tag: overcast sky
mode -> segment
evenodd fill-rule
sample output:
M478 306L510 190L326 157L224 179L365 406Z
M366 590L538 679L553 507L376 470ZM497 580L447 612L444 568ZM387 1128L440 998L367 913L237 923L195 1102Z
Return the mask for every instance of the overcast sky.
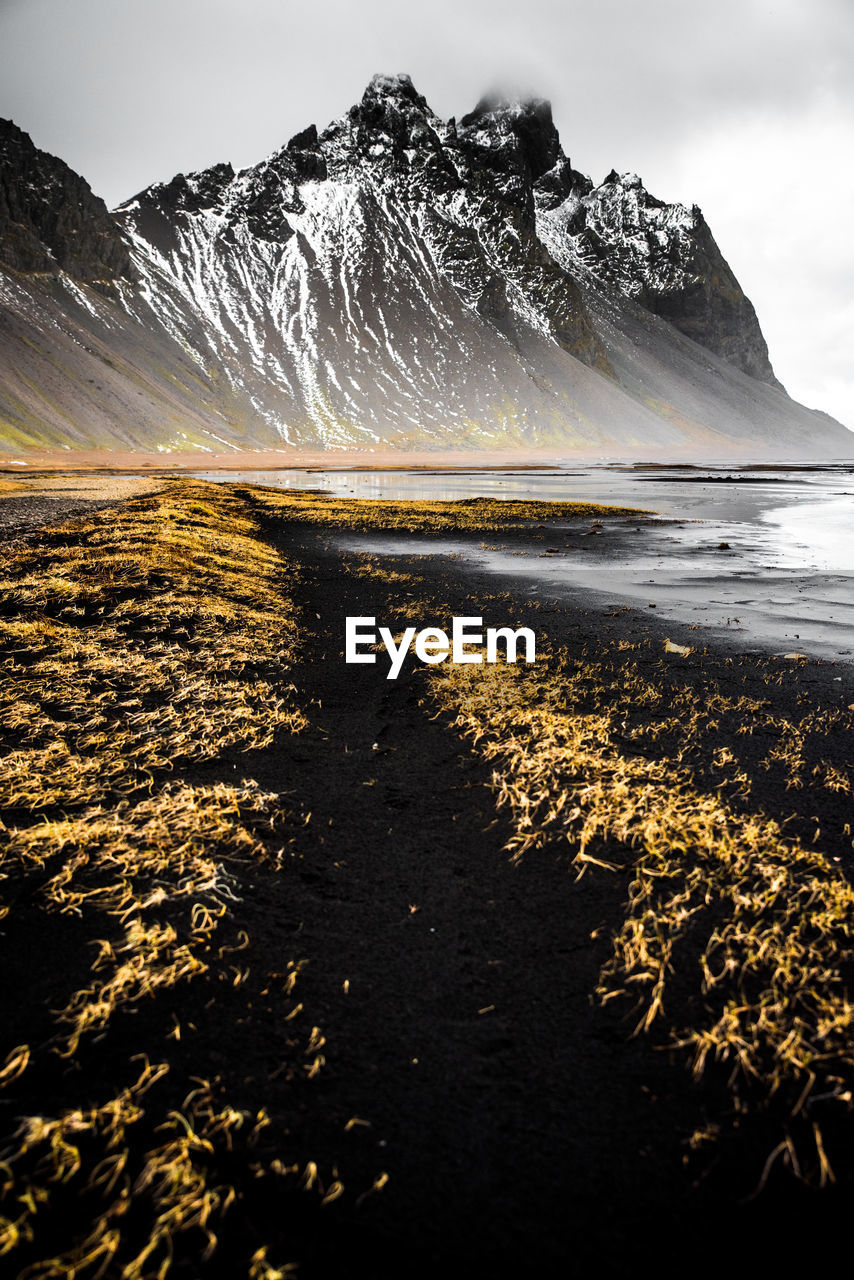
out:
M854 426L854 6L851 0L468 0L402 0L186 0L0 0L0 112L29 132L38 146L61 156L112 206L151 182L227 159L239 168L257 162L310 122L322 127L358 100L373 72L408 72L439 115L462 115L489 88L507 86L551 99L564 147L576 166L599 182L609 169L636 171L656 196L700 205L720 246L757 309L777 374L795 397Z

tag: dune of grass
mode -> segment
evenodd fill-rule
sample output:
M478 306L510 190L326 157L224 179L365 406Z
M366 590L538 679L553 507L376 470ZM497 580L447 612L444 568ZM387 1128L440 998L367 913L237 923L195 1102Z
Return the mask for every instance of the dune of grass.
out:
M612 507L591 503L498 499L478 497L454 500L383 500L343 498L300 490L278 490L253 487L252 495L268 511L280 519L315 525L361 530L395 530L400 532L421 533L464 531L494 531L547 521L554 522L589 520L599 520L606 517L635 517L647 513L635 508Z
M5 735L0 762L0 920L7 938L24 937L33 946L32 969L52 992L46 1032L35 1041L12 1042L0 1067L0 1086L15 1124L5 1135L0 1170L0 1258L22 1278L116 1275L132 1280L167 1276L177 1257L209 1258L217 1246L238 1178L297 1178L304 1170L252 1154L269 1118L233 1103L221 1082L192 1074L175 1056L185 1031L177 1014L187 986L204 979L234 991L247 979L241 956L251 940L233 924L245 877L275 858L272 836L292 819L281 799L236 773L236 760L306 726L287 674L296 642L296 621L287 583L295 569L266 546L244 504L224 489L179 481L159 493L44 533L8 554L0 583L0 699ZM51 936L66 936L62 921L79 922L85 940L80 962L66 973L51 958ZM305 1075L320 1068L322 1037L317 1027L303 1033L295 1021L292 1072ZM300 963L282 960L275 987L283 1024L299 1010L292 995ZM290 1267L273 1265L263 1244L251 1251L243 1271L258 1280L279 1280ZM44 1111L26 1110L33 1098L43 1099ZM187 775L204 765L209 782Z

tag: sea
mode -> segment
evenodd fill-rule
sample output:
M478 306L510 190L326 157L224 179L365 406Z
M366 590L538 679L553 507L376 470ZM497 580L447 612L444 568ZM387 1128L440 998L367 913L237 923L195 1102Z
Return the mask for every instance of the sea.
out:
M642 508L656 513L639 524L640 536L628 537L626 521L604 522L600 554L588 555L558 548L558 554L544 558L534 545L527 556L501 546L500 535L490 535L481 546L461 541L390 534L379 543L348 532L338 537L342 547L390 554L454 554L457 564L519 578L519 589L538 597L650 608L682 629L725 634L741 648L780 654L798 652L812 658L854 665L854 464L850 460L824 464L740 463L736 465L685 463L558 463L540 468L355 470L197 472L204 479L320 491L338 496L372 499L456 499L476 496L588 502ZM575 523L561 530L570 538L579 532Z

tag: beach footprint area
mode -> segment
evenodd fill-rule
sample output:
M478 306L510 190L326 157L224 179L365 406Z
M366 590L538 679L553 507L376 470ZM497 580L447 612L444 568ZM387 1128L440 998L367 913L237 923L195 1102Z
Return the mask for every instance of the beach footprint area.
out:
M169 477L58 521L6 532L0 599L3 723L0 787L1 1258L10 1275L302 1277L529 1275L623 1274L645 1253L671 1271L725 1223L743 1239L741 1259L791 1258L843 1233L854 1173L851 1151L851 805L854 674L846 661L755 651L623 596L565 595L479 557L484 543L544 566L562 539L585 537L585 556L616 564L629 541L666 536L644 513L587 503L357 499ZM344 663L345 618L374 617L394 634L470 616L536 631L534 663L426 663L410 652L393 681L386 662Z

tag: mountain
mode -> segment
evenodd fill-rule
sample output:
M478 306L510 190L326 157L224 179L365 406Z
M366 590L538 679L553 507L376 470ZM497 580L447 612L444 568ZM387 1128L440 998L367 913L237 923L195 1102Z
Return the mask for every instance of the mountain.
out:
M610 173L596 188L565 156L547 102L486 99L460 120L437 118L406 76L377 76L356 106L320 133L312 125L260 164L237 173L227 163L151 186L110 214L81 178L9 123L0 124L0 441L12 447L254 448L547 449L551 452L850 453L854 437L831 418L794 403L775 378L756 316L698 209L662 203L634 175Z

